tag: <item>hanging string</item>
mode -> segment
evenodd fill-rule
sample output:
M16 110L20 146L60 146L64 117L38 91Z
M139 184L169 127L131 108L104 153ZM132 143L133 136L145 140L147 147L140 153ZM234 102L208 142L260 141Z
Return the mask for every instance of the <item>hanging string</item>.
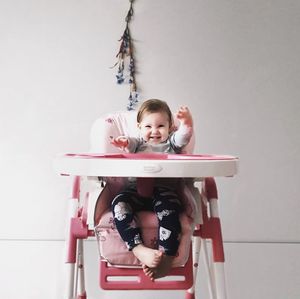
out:
M134 52L132 40L129 27L129 24L132 18L134 12L133 9L133 4L134 0L129 0L130 3L130 7L128 11L125 19L126 25L124 32L119 41L121 42L119 51L116 56L118 60L113 67L118 67L116 78L118 84L128 83L130 88L129 98L128 99L127 110L134 110L135 106L138 101L138 97L137 86L135 76L135 67Z

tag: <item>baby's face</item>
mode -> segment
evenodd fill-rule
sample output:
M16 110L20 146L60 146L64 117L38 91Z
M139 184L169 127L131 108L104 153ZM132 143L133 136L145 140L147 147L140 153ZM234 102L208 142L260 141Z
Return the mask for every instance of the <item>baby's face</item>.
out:
M170 124L169 119L167 113L163 112L156 112L154 113L145 113L143 116L142 120L138 125L139 128L143 139L149 143L150 144L158 144L167 140L168 137L170 132Z

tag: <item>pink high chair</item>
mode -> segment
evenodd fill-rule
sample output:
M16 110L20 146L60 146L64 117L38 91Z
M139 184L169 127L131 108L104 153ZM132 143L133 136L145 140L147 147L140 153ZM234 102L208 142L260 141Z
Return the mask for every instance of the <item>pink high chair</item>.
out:
M68 285L67 294L68 299L82 299L87 298L84 278L84 263L83 240L91 237L96 239L98 244L100 260L100 276L99 283L102 289L111 290L164 290L177 289L186 290L185 299L195 299L195 290L201 242L203 248L204 264L206 269L209 293L211 299L226 299L226 293L224 269L224 254L217 198L217 189L213 176L233 176L237 171L237 158L227 156L191 155L194 145L194 137L186 147L183 155L150 154L125 154L110 143L111 138L121 135L137 136L136 112L122 112L105 116L97 120L92 127L90 139L90 153L82 154L67 154L55 160L57 170L61 175L74 175L71 199L72 209L67 244ZM168 276L152 281L144 274L139 262L132 253L128 251L115 228L110 207L111 201L124 185L128 177L137 176L141 192L148 192L153 177L183 177L178 190L185 210L180 217L182 231L180 244L177 256L174 260L172 269ZM155 248L158 230L156 217L154 213L148 212L140 212L136 220L141 228L144 242L149 247ZM212 258L208 253L207 239L211 239Z

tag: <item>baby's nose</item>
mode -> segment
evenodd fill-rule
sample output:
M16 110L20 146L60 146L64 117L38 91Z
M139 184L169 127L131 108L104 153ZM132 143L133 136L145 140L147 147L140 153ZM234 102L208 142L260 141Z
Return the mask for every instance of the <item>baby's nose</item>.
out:
M159 132L158 128L152 128L152 133L158 133Z

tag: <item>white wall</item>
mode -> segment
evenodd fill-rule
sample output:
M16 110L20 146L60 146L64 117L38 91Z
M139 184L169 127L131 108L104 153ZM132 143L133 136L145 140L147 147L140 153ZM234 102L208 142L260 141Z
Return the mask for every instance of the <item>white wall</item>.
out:
M132 34L135 42L138 73L137 78L143 98L155 97L167 100L173 109L184 103L192 108L198 133L197 151L203 153L233 154L240 157L240 171L237 177L218 179L224 239L227 259L226 267L229 298L297 299L300 294L300 221L299 180L300 154L299 47L300 4L297 0L279 1L256 0L252 1L136 0ZM0 264L0 298L62 298L63 280L63 244L69 186L66 178L59 177L52 169L52 160L57 153L87 151L90 125L102 113L125 109L128 95L128 87L115 85L115 70L111 70L119 44L118 40L124 29L124 18L128 8L128 1L30 0L0 1L1 54L0 59L0 153L1 183L0 252L2 257ZM91 298L96 298L97 294L107 295L97 289L97 258L93 242L88 242L88 275ZM180 297L179 293L174 293L174 298Z

